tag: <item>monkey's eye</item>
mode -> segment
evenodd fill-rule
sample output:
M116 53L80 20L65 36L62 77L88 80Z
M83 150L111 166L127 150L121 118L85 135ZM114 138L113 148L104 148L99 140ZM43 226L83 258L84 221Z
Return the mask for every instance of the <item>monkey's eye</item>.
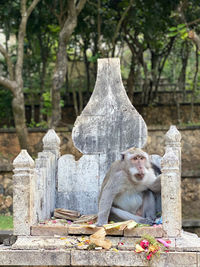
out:
M132 158L133 161L143 160L141 161L145 160L145 157L138 155Z

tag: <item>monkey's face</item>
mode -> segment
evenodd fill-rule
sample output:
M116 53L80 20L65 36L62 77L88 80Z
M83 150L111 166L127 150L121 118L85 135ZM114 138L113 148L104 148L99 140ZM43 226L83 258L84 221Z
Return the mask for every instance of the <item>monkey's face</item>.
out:
M143 179L144 176L146 172L145 165L146 167L146 157L142 156L144 155L138 154L136 155L134 155L133 158L130 159L132 163L132 164L135 168L136 169L135 172L136 170L135 176L138 180Z
M141 183L143 182L143 179L147 173L150 166L148 154L142 150L138 148L131 148L123 153L124 157L124 159L128 168L130 175L131 173L131 178L134 182Z

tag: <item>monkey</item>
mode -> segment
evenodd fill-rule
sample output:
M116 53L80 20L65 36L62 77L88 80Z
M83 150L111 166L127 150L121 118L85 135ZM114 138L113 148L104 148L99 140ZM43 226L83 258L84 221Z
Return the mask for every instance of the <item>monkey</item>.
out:
M116 221L133 220L138 223L153 225L156 218L156 212L161 212L161 191L160 178L159 176L161 172L158 162L158 158L151 163L148 154L141 149L133 147L122 153L122 156L121 160L115 161L106 175L103 181L99 197L97 227L108 223L108 219L114 220Z

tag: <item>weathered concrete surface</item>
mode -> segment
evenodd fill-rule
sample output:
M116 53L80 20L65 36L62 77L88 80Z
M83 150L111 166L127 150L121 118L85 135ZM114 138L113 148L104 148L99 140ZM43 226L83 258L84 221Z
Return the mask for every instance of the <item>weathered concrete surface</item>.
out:
M162 204L162 208L163 228L166 233L168 237L175 237L180 236L182 227L182 221L181 198L181 146L180 139L181 141L181 136L179 132L175 126L171 126L169 130L165 136L165 148L166 152L161 161L161 190Z
M181 236L176 238L176 250L179 251L196 251L200 252L200 238L195 234L183 231L182 230Z
M55 251L49 250L23 250L25 251L19 250L11 250L4 247L3 250L0 246L0 265L3 266L14 266L12 265L21 266L33 265L46 266L52 265L59 266L70 266L70 251L62 250L53 250Z
M98 70L96 84L92 95L87 105L80 116L77 119L73 128L72 137L75 145L83 154L105 153L125 150L133 146L138 147L143 147L146 142L147 134L147 128L145 122L133 106L128 98L122 83L120 68L120 61L116 58L110 59L98 59Z
M110 251L106 252L80 251L72 251L71 256L71 265L74 266L149 266L149 261L144 260L144 255L140 254L137 254L132 251L126 251L114 252ZM197 259L197 253L184 253L172 252L167 254L161 254L160 258L152 260L150 266L161 267L178 267L176 266L194 267L198 266Z
M14 233L16 235L30 235L30 227L32 223L33 211L32 213L31 192L31 186L34 174L34 162L32 158L31 158L26 150L21 150L20 154L16 158L13 163L14 167L13 186L13 207L14 211L13 215Z
M9 266L13 265L20 266L28 265L57 266L132 266L173 267L181 266L186 267L200 267L200 263L199 240L196 236L189 233L183 232L181 238L171 239L170 251L166 253L161 253L160 257L154 257L152 261L148 262L145 258L145 254L143 253L138 254L134 252L135 248L135 244L138 240L138 238L126 237L115 237L107 236L106 238L112 242L112 248L109 250L91 250L89 251L84 247L83 242L88 240L90 236L54 236L38 237L34 236L30 237L21 236L12 247L6 247L0 244L0 266ZM186 245L191 246L193 241L193 250L188 251L189 249Z
M10 248L0 247L0 266L13 266L11 265L20 266L36 265L43 266L99 266L137 266L168 267L178 267L176 266L185 267L198 267L200 266L198 262L200 258L200 254L193 252L176 252L162 253L157 259L156 257L149 263L145 258L144 254L137 254L133 251L104 251L106 250L98 251L74 250L67 249L59 250L11 250Z
M97 214L98 199L98 195L100 188L100 155L85 155L80 158L79 161L75 161L75 158L71 155L64 155L59 159L58 164L58 183L57 204L56 202L57 207L79 211L82 214Z

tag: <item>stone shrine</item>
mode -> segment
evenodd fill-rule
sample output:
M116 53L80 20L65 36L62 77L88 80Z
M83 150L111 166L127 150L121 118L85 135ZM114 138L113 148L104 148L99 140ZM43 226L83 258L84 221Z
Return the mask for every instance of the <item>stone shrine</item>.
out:
M17 237L17 241L10 247L0 247L0 266L16 265L93 266L148 266L149 264L141 255L134 252L135 243L137 239L146 233L155 237L166 238L171 241L171 247L169 253L163 253L152 261L151 266L200 266L200 240L196 235L188 233L182 231L181 206L181 135L175 126L171 126L165 137L166 150L161 163L162 176L161 180L162 194L162 211L163 223L161 227L143 227L130 230L117 230L108 232L108 237L112 242L114 250L89 251L80 249L77 244L78 235L89 235L94 233L97 229L88 227L83 228L76 225L63 223L59 224L45 224L52 216L55 208L63 208L76 210L83 214L97 213L97 204L98 194L105 174L113 161L119 158L121 152L133 146L138 147L144 147L147 136L147 128L145 123L128 99L121 79L119 59L99 59L97 79L94 91L89 102L75 123L72 134L74 145L84 154L77 162L72 155L66 155L60 156L59 147L61 141L53 129L49 130L43 139L43 151L39 153L35 161L30 157L26 150L22 150L13 163L14 167L13 186L14 214L14 233Z

